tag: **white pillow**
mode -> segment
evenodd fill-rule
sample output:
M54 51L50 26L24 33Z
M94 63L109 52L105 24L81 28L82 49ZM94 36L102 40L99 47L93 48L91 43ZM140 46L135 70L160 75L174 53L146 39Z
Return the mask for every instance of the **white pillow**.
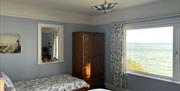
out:
M16 91L16 90L12 82L8 76L2 72L1 71L1 75L0 79L4 80L5 87L5 91Z

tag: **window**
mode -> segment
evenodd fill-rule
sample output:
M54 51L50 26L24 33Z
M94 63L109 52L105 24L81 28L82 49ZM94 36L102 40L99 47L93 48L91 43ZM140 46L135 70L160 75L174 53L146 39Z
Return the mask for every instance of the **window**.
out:
M128 65L128 69L137 71L149 73L159 75L165 76L172 77L173 73L173 27L171 26L167 27L151 28L144 29L128 30L127 33L127 51Z
M180 81L179 74L180 74L180 70L177 68L180 67L180 65L178 52L178 34L177 29L178 31L179 27L178 23L171 24L173 23L168 24L166 21L166 24L145 24L145 26L138 26L138 24L131 25L131 27L128 27L126 33L126 53L127 63L127 68L130 73L136 73L149 76L154 77L172 80L175 81Z

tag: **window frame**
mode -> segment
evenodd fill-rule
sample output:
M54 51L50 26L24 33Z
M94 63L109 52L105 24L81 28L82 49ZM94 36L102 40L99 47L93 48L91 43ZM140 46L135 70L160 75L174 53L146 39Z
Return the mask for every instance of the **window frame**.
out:
M180 57L180 41L178 41L180 38L180 18L178 17L174 17L176 18L171 18L155 20L142 21L138 22L134 22L125 24L125 29L126 31L131 30L140 29L153 28L164 27L173 26L173 75L174 76L170 77L160 75L150 74L152 73L139 72L132 70L127 70L127 73L131 74L138 75L145 77L158 79L162 80L167 81L178 83L180 84L180 59L179 61Z

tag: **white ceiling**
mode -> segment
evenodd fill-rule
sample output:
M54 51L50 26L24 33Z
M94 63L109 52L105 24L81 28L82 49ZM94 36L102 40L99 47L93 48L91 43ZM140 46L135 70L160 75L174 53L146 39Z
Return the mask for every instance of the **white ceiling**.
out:
M91 7L97 5L97 4L101 4L105 1L103 0L6 0L4 1L9 1L19 3L25 4L38 6L39 7L55 9L63 11L78 13L89 15L96 15L99 13L91 8ZM116 10L124 8L132 7L135 6L145 4L155 2L160 0L107 0L107 2L118 2L118 4L113 10L113 11Z

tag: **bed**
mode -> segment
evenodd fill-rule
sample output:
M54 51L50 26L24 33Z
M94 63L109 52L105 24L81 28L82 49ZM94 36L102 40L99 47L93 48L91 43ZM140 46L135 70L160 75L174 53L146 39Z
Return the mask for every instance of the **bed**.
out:
M70 75L64 74L62 75L56 75L48 77L42 78L26 81L19 81L14 83L14 85L17 91L87 91L87 90L89 87L89 85L84 81L75 77L74 77Z

